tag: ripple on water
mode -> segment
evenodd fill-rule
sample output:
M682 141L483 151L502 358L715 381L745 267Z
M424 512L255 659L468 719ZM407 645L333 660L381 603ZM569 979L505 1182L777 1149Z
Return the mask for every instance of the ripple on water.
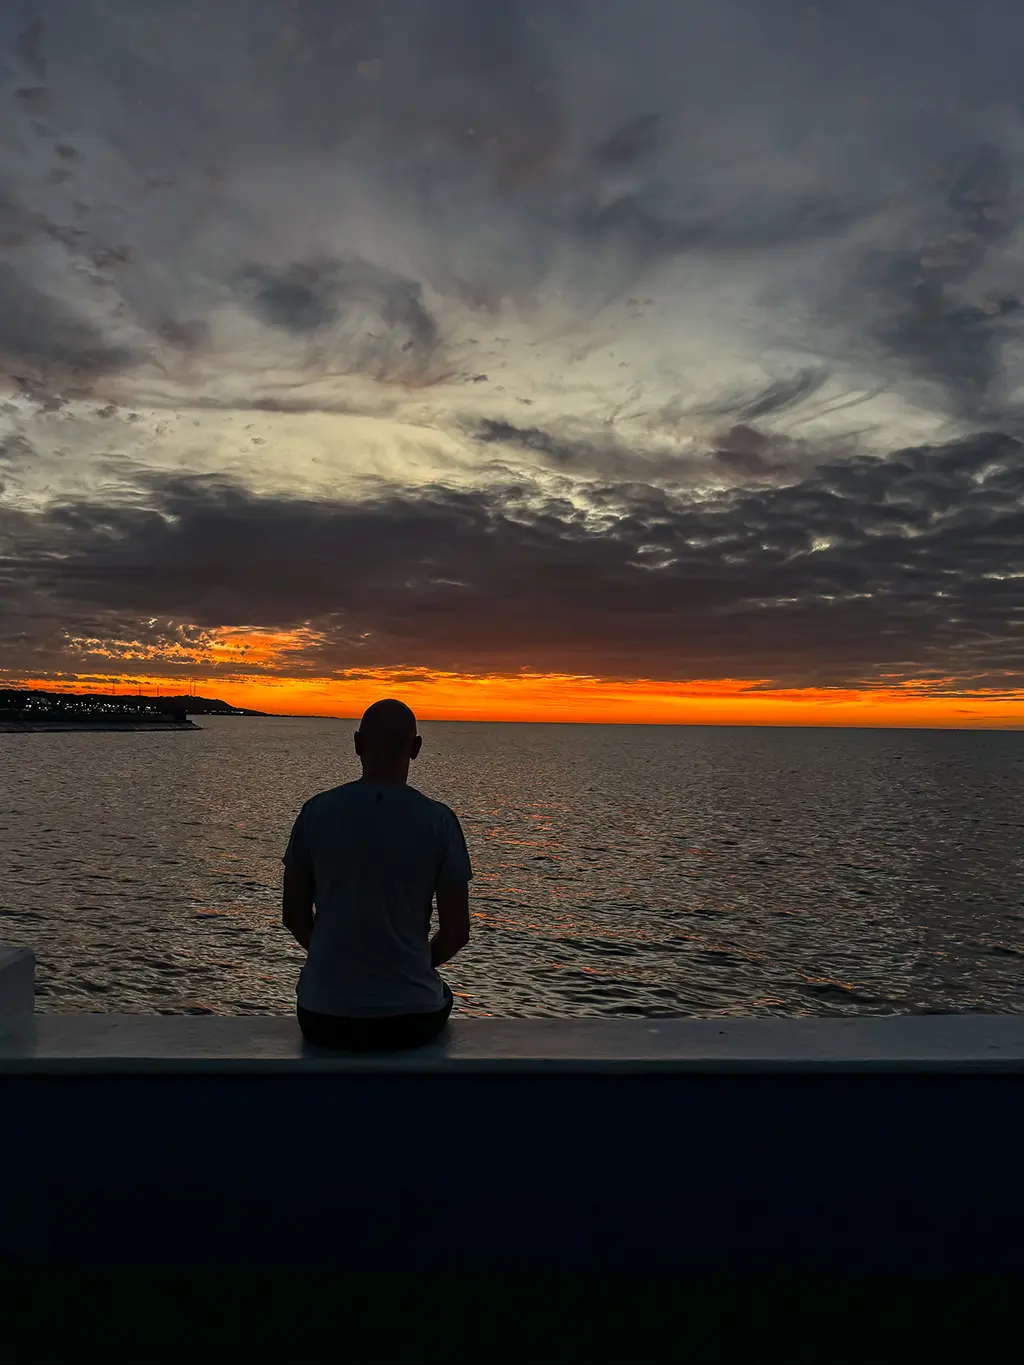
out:
M474 942L446 971L462 1010L479 1015L792 1014L1021 1009L1023 822L1006 814L1024 808L1024 735L1017 733L747 730L656 727L425 725L417 782L461 813L474 857ZM1 936L37 950L43 1007L200 1013L289 1011L302 954L279 926L280 857L294 813L311 792L351 776L349 726L329 721L213 719L182 748L143 734L104 737L32 735L0 748L0 789L14 798L0 816Z

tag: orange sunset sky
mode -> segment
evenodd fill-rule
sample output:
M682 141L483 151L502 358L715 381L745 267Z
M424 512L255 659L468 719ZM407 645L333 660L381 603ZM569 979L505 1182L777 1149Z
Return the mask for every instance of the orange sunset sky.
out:
M375 679L266 679L258 676L195 680L197 695L216 696L236 706L284 715L358 717L368 704L384 695L401 697L424 720L596 723L981 728L1014 728L1024 724L1024 697L975 695L929 696L908 683L865 691L829 689L754 690L750 684L722 680L673 684L643 680L612 682L583 677L540 675L473 677L427 673L414 677L383 672ZM178 689L167 676L93 677L64 683L44 679L22 680L22 685L69 691L95 690L120 694L142 690L145 696L169 695Z

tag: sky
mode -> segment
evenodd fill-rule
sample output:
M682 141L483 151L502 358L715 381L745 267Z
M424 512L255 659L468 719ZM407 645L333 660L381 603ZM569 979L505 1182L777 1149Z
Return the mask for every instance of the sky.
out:
M1024 180L1024 11L1015 0L688 0L238 0L213 6L176 0L10 0L0 25L0 681L66 686L188 690L274 711L352 715L380 695L398 695L433 718L987 726L1024 724Z

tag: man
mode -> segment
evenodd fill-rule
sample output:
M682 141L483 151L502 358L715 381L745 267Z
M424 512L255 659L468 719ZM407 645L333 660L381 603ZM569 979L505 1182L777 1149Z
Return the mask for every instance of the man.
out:
M422 748L414 714L405 704L388 698L368 707L354 737L363 777L312 797L300 810L284 856L283 923L308 954L297 987L298 1021L306 1039L316 1045L353 1049L398 1049L432 1041L446 1025L453 1003L451 992L436 971L466 945L470 932L468 885L473 873L461 827L451 809L408 786L409 765ZM432 901L436 895L438 931L429 938Z

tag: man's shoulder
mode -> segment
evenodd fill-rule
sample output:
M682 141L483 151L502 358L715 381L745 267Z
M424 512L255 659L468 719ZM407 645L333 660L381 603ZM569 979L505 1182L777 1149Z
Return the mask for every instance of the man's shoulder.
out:
M410 798L418 804L422 804L422 808L429 813L434 820L443 824L449 821L457 820L454 811L445 803L435 798L429 796L410 786L406 788Z
M313 813L326 807L332 807L358 797L358 792L351 789L358 789L360 784L354 781L336 786L322 791L309 798L303 806L303 811Z
M354 780L320 792L308 799L303 807L303 812L313 816L325 811L335 811L340 807L367 801L370 790L364 782ZM455 813L446 803L429 796L410 785L404 785L395 792L400 808L417 811L439 824L444 825L450 822L458 823Z
M457 827L459 823L457 815L451 807L442 801L432 798L427 798L429 802L435 817L442 825L447 826L456 825Z

